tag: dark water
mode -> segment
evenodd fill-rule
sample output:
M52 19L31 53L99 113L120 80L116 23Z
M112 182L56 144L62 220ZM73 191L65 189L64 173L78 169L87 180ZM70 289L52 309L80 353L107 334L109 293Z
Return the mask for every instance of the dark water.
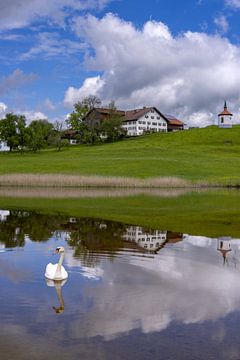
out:
M240 240L227 238L212 239L173 232L164 229L154 230L99 219L55 217L18 211L0 211L0 360L51 359L180 359L240 359ZM54 249L61 244L65 247L64 265L70 276L64 285L46 282L44 275L46 263L58 261L58 256L52 255Z

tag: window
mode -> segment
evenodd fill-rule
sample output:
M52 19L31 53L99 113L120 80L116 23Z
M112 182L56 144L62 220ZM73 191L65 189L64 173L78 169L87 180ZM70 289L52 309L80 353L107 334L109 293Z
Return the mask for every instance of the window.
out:
M224 119L225 118L221 117L221 123L224 123Z
M154 113L155 112L154 109L151 109L151 113Z
M145 114L145 118L148 118L150 116L146 115Z
M151 116L151 119L154 119L154 116Z
M157 116L157 119L160 120L160 116Z
M156 122L152 122L153 127L154 126L157 126L157 123Z

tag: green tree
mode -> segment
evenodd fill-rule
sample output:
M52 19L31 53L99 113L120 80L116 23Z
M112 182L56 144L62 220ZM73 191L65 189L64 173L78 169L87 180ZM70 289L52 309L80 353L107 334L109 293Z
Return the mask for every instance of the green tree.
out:
M62 138L63 130L63 123L59 121L56 121L53 126L53 130L50 135L48 139L49 146L50 145L52 145L57 148L58 152L59 151L64 147L67 147L69 144L68 140Z
M45 119L42 119L38 120L33 120L28 127L28 131L29 139L28 145L29 149L33 151L37 151L47 146L49 137L50 137L53 130L53 124L52 124Z
M27 144L28 137L26 129L26 119L24 115L18 115L11 113L7 113L4 119L0 120L0 138L1 140L6 142L10 149L10 153L13 150L20 150L22 151Z
M74 110L68 117L66 121L67 125L72 129L78 131L83 132L87 130L86 126L84 126L83 120L86 114L95 107L96 107L101 105L101 100L97 97L93 95L91 95L74 104Z
M72 129L78 132L79 136L79 141L86 144L92 144L96 141L101 139L99 131L99 128L90 123L88 126L84 121L84 118L89 111L96 107L101 106L101 100L96 96L90 95L74 105L74 110L68 117L66 121L67 125Z
M101 125L101 133L103 138L105 138L105 141L110 142L116 141L126 136L126 131L122 126L122 117L117 110L117 109L113 100L109 105L109 114L107 118Z

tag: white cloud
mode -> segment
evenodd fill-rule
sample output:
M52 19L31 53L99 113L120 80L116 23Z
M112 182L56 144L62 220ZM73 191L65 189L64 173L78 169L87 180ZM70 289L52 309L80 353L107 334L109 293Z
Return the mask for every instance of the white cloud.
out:
M21 112L21 115L24 115L26 117L27 123L29 123L34 120L48 119L47 118L47 117L44 113L39 111L29 110L30 111L25 111Z
M52 111L56 109L55 105L53 104L51 100L47 98L48 99L45 99L44 103L44 107L49 110Z
M97 94L102 88L104 84L104 82L99 75L95 77L87 78L84 82L81 88L77 89L73 87L69 87L66 92L65 95L64 102L65 106L67 106L71 107L76 103L86 97L90 95L97 95Z
M89 54L86 58L85 63L87 70L101 72L101 76L86 79L83 85L78 89L70 86L65 95L65 103L72 104L81 97L93 93L97 95L105 102L115 98L117 106L124 108L130 108L147 105L153 105L157 107L163 112L172 113L193 125L205 125L213 122L209 114L216 114L221 110L225 99L229 101L230 108L233 112L237 110L235 106L239 100L240 66L240 48L219 35L209 35L202 33L187 32L174 37L166 25L160 22L149 21L140 29L136 29L132 23L124 21L112 14L108 14L101 19L91 16L77 18L75 22L75 30L77 35L85 41L89 48Z
M40 55L40 54L47 58L56 57L60 57L62 58L67 56L71 56L76 53L83 51L84 45L79 42L74 41L67 39L61 38L59 33L53 32L55 33L49 32L43 32L38 35L37 40L37 44L30 49L25 53L22 54L20 58L22 60L28 60L36 57Z
M4 0L0 0L0 29L9 29L20 28L25 27L36 21L42 20L44 18L51 20L60 25L63 25L66 17L74 11L81 11L87 9L101 8L107 4L110 0L40 0L14 0L8 1Z
M226 1L226 5L230 6L230 7L238 9L239 7L240 9L240 0L226 0L225 3Z
M219 15L221 16L215 18L214 21L215 23L218 27L222 33L226 33L227 32L229 28L229 24L227 19L226 16L222 15Z
M7 111L7 107L8 108L6 104L2 102L0 102L0 118L4 117Z
M25 74L22 70L18 69L14 70L9 76L5 77L0 80L0 95L1 95L8 92L9 90L17 88L28 84L31 83L37 79L37 75L33 73Z

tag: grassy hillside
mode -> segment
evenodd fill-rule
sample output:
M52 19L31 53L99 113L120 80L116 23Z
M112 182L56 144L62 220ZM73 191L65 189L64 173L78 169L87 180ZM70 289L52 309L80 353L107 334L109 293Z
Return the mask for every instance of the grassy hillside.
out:
M238 182L240 178L240 126L235 126L231 129L220 129L213 127L198 129L175 133L162 133L130 139L115 143L91 146L75 146L60 152L53 150L46 150L36 154L30 153L20 154L16 153L10 154L0 154L0 174L19 173L35 173L44 174L53 173L85 175L120 176L144 178L152 177L173 176L195 181L198 180L223 183Z

